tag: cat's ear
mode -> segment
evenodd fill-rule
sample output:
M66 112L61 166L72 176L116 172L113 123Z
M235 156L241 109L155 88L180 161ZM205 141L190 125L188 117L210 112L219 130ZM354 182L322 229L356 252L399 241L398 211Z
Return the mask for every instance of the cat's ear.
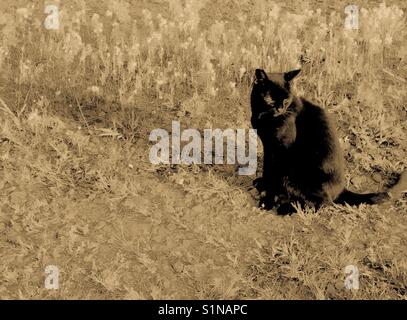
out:
M268 77L265 71L261 69L256 69L255 72L255 83L258 84L256 83L261 83L269 79L268 78Z
M296 69L298 70L295 70L284 73L284 79L286 82L290 82L300 73L301 69Z

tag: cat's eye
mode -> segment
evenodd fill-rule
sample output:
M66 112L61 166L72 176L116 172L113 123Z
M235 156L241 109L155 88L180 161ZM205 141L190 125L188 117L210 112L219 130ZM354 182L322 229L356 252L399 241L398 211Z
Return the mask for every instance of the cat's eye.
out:
M275 102L270 95L266 95L265 97L264 95L264 101L268 104L266 105L273 106L275 105Z

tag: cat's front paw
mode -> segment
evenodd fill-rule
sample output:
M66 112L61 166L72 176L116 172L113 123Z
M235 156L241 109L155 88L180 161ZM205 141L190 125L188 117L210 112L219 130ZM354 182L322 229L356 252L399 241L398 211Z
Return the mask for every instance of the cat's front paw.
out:
M295 207L290 203L282 203L277 206L279 207L276 207L277 214L279 215L283 215L283 216L287 215L291 215L295 213L296 211Z
M259 206L261 208L268 211L273 210L275 210L278 206L279 197L274 194L272 194L266 191L267 192L264 192L260 199Z
M269 201L271 200L267 197L262 197L260 200L259 204L259 208L269 211L275 208L275 204L276 205L274 201Z
M256 178L253 182L253 185L260 194L266 191L267 187L266 180L262 177L258 177L260 178Z

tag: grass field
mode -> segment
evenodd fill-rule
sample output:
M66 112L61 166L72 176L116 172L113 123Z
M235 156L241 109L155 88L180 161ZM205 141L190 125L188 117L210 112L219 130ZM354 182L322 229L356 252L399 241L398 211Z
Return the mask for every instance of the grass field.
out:
M407 3L403 1L355 1L360 9L359 30L344 29L346 2L301 1L167 0L142 1L110 0L31 1L0 2L0 247L0 299L39 299L406 299L407 281L407 198L386 206L330 206L317 211L299 210L294 216L282 217L257 208L257 193L248 190L255 176L238 176L233 165L153 166L149 160L149 133L156 128L170 129L172 120L179 120L183 128L250 128L250 110L249 97L254 69L260 67L270 71L285 71L302 66L302 73L296 83L296 92L319 104L334 116L347 162L347 187L357 192L385 190L407 166ZM57 4L60 15L60 30L47 30L44 26L46 4ZM347 290L344 286L346 265L356 265L360 273L360 290ZM59 290L44 289L45 267L55 264L60 270Z

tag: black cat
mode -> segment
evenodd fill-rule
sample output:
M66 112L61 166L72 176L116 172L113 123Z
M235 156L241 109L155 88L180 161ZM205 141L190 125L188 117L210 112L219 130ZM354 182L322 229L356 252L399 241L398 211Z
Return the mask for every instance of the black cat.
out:
M260 192L265 191L265 195L261 201L261 205L267 209L275 208L279 214L286 214L294 211L293 203L299 203L303 206L311 205L318 209L322 204L333 203L356 205L363 203L372 204L378 204L390 198L389 192L358 194L345 189L344 168L344 158L335 129L326 112L320 107L302 98L296 97L291 90L292 81L301 71L297 70L284 73L272 73L268 76L263 70L257 68L251 96L251 106L252 112L251 123L263 143L264 153L263 177L255 180L255 186ZM407 186L407 175L403 174L398 186L393 189L400 193L400 183Z

